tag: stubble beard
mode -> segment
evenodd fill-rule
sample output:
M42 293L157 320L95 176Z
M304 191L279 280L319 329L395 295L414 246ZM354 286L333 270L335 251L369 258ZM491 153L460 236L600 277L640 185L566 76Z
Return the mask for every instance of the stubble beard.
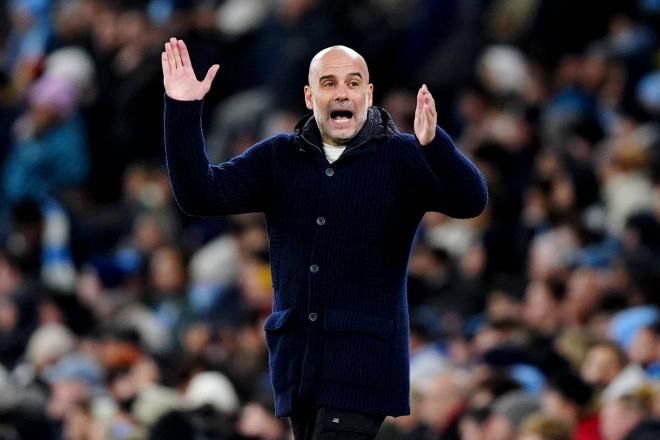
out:
M359 119L355 113L355 129L348 137L337 137L333 136L329 127L331 120L329 113L321 115L320 116L317 111L313 113L323 141L326 144L325 139L330 139L336 146L344 146L351 142L360 131L366 122L368 110L363 112Z

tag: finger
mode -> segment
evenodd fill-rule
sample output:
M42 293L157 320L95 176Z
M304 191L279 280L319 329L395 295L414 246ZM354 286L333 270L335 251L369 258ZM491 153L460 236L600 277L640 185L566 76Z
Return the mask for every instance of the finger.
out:
M426 102L425 100L426 105L428 105L432 113L435 114L436 112L435 102L433 98L430 93L426 96Z
M176 67L175 60L172 48L170 43L169 42L165 44L166 53L169 66L170 70L170 74L174 74Z
M429 128L434 127L436 124L436 115L434 110L429 106L425 106L424 113L425 116L429 125Z
M425 104L426 104L434 108L435 108L435 101L431 93L427 90L425 94L424 95L424 100Z
M219 69L219 65L216 64L210 67L203 81L204 85L210 88L211 85Z
M431 92L427 89L425 87L425 91L424 89L423 93L425 97L426 98L430 98L428 97L432 98L432 96Z
M423 87L419 89L417 96L416 114L422 111L424 103Z
M163 73L164 77L168 77L170 74L170 69L168 61L166 52L162 52L161 55L161 61Z
M181 62L184 67L191 66L191 62L188 50L183 40L178 40L178 46L181 58Z
M425 98L430 97L432 98L432 94L431 93L428 89L426 85L424 83L423 88L423 96L424 94Z
M177 39L173 37L170 40L170 41L174 55L176 67L178 68L182 68L182 65L180 52L178 46Z

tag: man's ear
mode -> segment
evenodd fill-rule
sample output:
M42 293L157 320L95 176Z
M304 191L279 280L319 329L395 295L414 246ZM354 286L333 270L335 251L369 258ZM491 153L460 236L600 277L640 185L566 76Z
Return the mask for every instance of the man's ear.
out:
M373 105L373 85L371 82L368 86L367 97L368 95L368 103L369 107Z
M312 90L310 86L306 85L304 87L304 91L306 108L310 110L314 110L313 109Z

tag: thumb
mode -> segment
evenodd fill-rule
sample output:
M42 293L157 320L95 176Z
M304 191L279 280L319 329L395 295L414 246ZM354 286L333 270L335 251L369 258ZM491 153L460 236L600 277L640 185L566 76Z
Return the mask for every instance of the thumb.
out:
M215 64L214 65L210 67L203 81L202 82L206 87L210 88L211 85L219 69L219 65Z

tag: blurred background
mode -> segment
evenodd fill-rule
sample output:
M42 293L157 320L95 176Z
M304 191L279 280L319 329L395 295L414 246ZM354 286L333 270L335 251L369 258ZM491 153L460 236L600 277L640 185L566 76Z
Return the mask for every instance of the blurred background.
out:
M440 123L487 176L491 198L486 213L470 221L455 221L435 212L427 215L420 227L409 268L408 292L411 314L412 416L385 420L379 440L611 440L660 438L660 135L660 0L612 0L6 0L0 8L0 439L290 439L288 422L274 418L262 325L272 303L268 243L261 214L214 219L186 217L174 204L164 164L162 128L163 90L159 56L167 37L185 38L199 77L215 62L222 67L203 109L210 159L223 162L266 136L291 129L305 111L302 91L311 57L327 45L346 44L363 54L369 64L377 104L387 108L402 131L412 131L416 90L424 81L436 98Z

